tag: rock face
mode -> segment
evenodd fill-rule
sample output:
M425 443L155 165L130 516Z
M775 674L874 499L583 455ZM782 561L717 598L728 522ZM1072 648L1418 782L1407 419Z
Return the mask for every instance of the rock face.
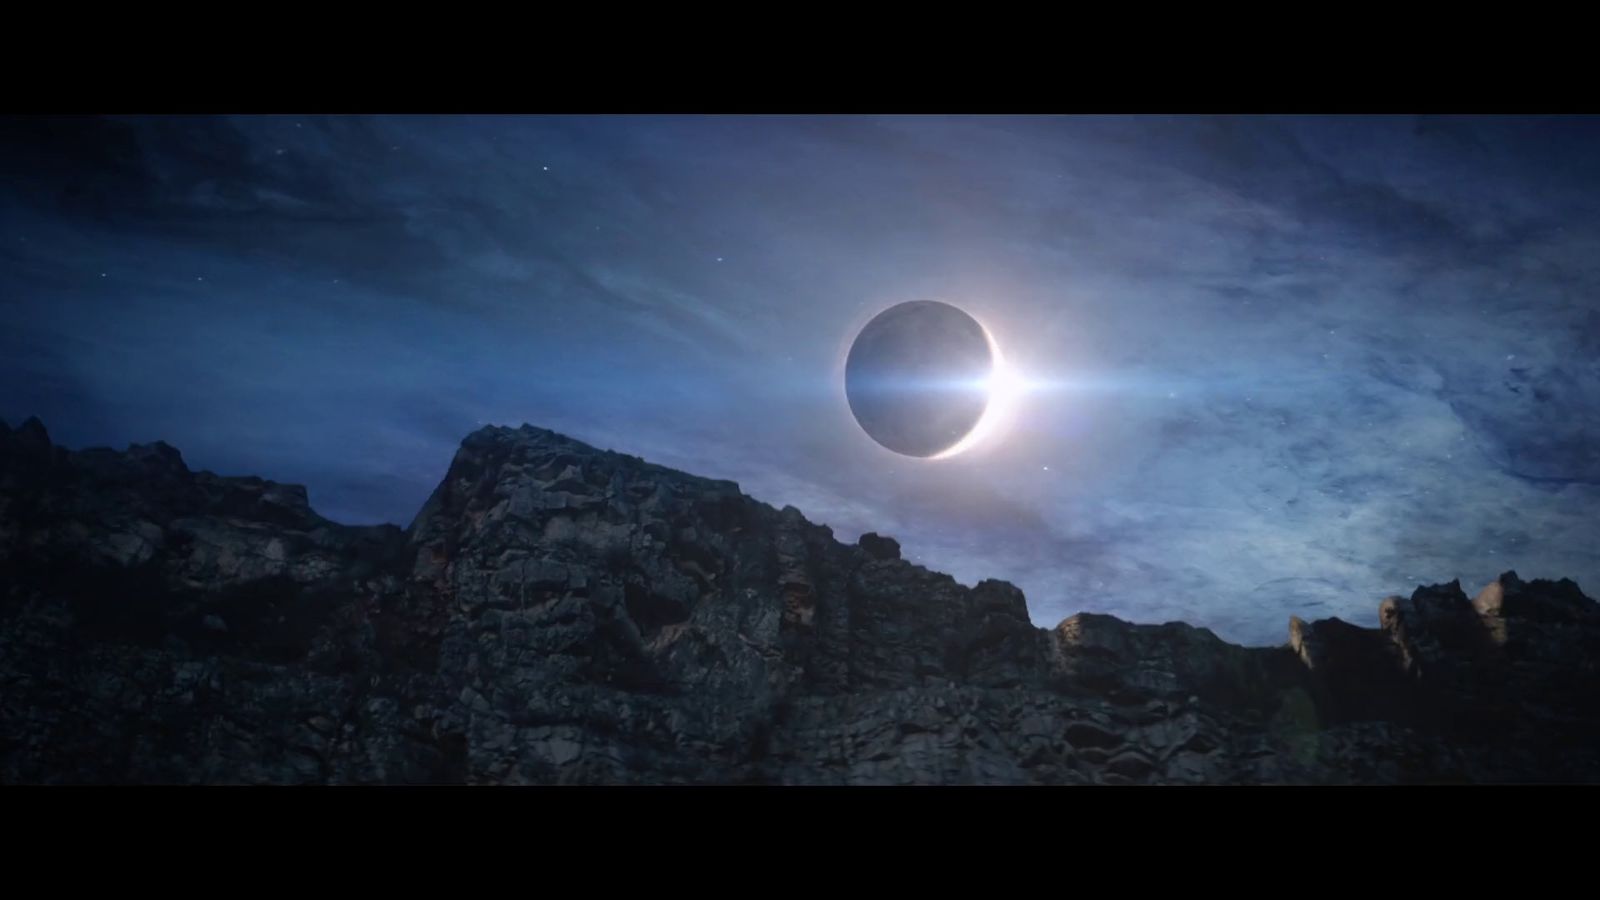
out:
M1136 783L1600 781L1600 609L1571 582L1522 581L1509 572L1470 601L1453 582L1382 601L1379 628L1292 620L1286 647L1245 649L1186 624L1140 625L1083 613L1047 631L1031 626L1022 593L999 580L967 587L901 559L897 542L874 534L847 546L791 508L776 510L742 495L735 484L701 479L535 429L484 428L470 436L410 529L341 527L314 514L301 487L191 472L167 444L68 452L34 419L14 430L0 425L0 779L7 783Z

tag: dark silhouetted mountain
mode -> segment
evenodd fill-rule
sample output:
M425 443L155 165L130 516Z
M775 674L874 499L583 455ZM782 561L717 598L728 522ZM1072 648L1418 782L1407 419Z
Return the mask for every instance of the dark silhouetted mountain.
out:
M793 508L775 509L743 495L734 483L697 478L535 428L485 428L469 436L411 528L340 526L313 513L303 487L189 471L177 450L164 444L72 452L54 445L37 420L0 431L0 770L4 782L661 783L972 783L1600 781L1600 609L1571 582L1525 581L1508 572L1472 600L1453 582L1382 601L1379 629L1293 619L1287 646L1241 648L1189 624L1138 625L1084 612L1047 631L1032 626L1021 591L999 580L968 587L902 559L896 541L872 534L849 546Z

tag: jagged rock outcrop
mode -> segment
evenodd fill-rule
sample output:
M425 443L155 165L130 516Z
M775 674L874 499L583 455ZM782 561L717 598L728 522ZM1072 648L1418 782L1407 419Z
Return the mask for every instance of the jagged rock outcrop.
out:
M1186 624L1136 625L1085 612L1047 631L1031 625L1022 593L999 580L968 588L900 558L898 543L872 533L848 546L792 508L777 510L742 495L735 484L690 476L534 428L485 428L467 437L440 486L408 529L344 527L316 516L299 487L190 471L167 444L68 452L33 419L13 431L0 424L0 781L33 782L855 783L1166 783L1600 780L1600 610L1570 582L1522 581L1509 572L1470 601L1453 582L1382 602L1379 628L1293 620L1287 646L1246 649Z

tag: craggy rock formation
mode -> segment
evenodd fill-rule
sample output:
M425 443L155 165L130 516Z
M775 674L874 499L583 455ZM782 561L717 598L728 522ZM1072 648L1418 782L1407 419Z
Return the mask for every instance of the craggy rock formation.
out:
M1321 783L1600 780L1600 609L1571 582L1522 581L1509 572L1470 601L1454 582L1383 601L1380 628L1292 620L1286 647L1239 648L1188 624L1136 625L1086 612L1045 631L1031 626L1020 591L996 580L969 588L901 559L897 542L874 534L847 546L791 508L776 510L742 495L735 484L696 478L534 428L485 428L471 435L410 529L341 527L314 514L301 487L191 472L167 444L68 452L34 419L13 430L0 425L0 779L7 783L113 782L780 783Z

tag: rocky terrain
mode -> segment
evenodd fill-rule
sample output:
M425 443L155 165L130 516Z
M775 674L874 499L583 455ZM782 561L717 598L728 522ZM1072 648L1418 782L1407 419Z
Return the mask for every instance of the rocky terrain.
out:
M969 587L901 559L895 540L871 534L848 546L792 508L777 510L742 495L736 485L687 475L534 428L485 428L466 438L444 479L409 528L341 526L316 515L301 487L190 471L169 445L66 451L32 419L14 430L0 423L0 781L7 783L689 783L938 784L1329 783L1600 781L1600 609L1570 581L1525 581L1508 572L1471 599L1453 582L1382 601L1377 630L1332 620L1290 623L1285 646L1241 648L1186 624L1136 625L1085 612L1044 631L1031 625L1021 592L1000 580Z

